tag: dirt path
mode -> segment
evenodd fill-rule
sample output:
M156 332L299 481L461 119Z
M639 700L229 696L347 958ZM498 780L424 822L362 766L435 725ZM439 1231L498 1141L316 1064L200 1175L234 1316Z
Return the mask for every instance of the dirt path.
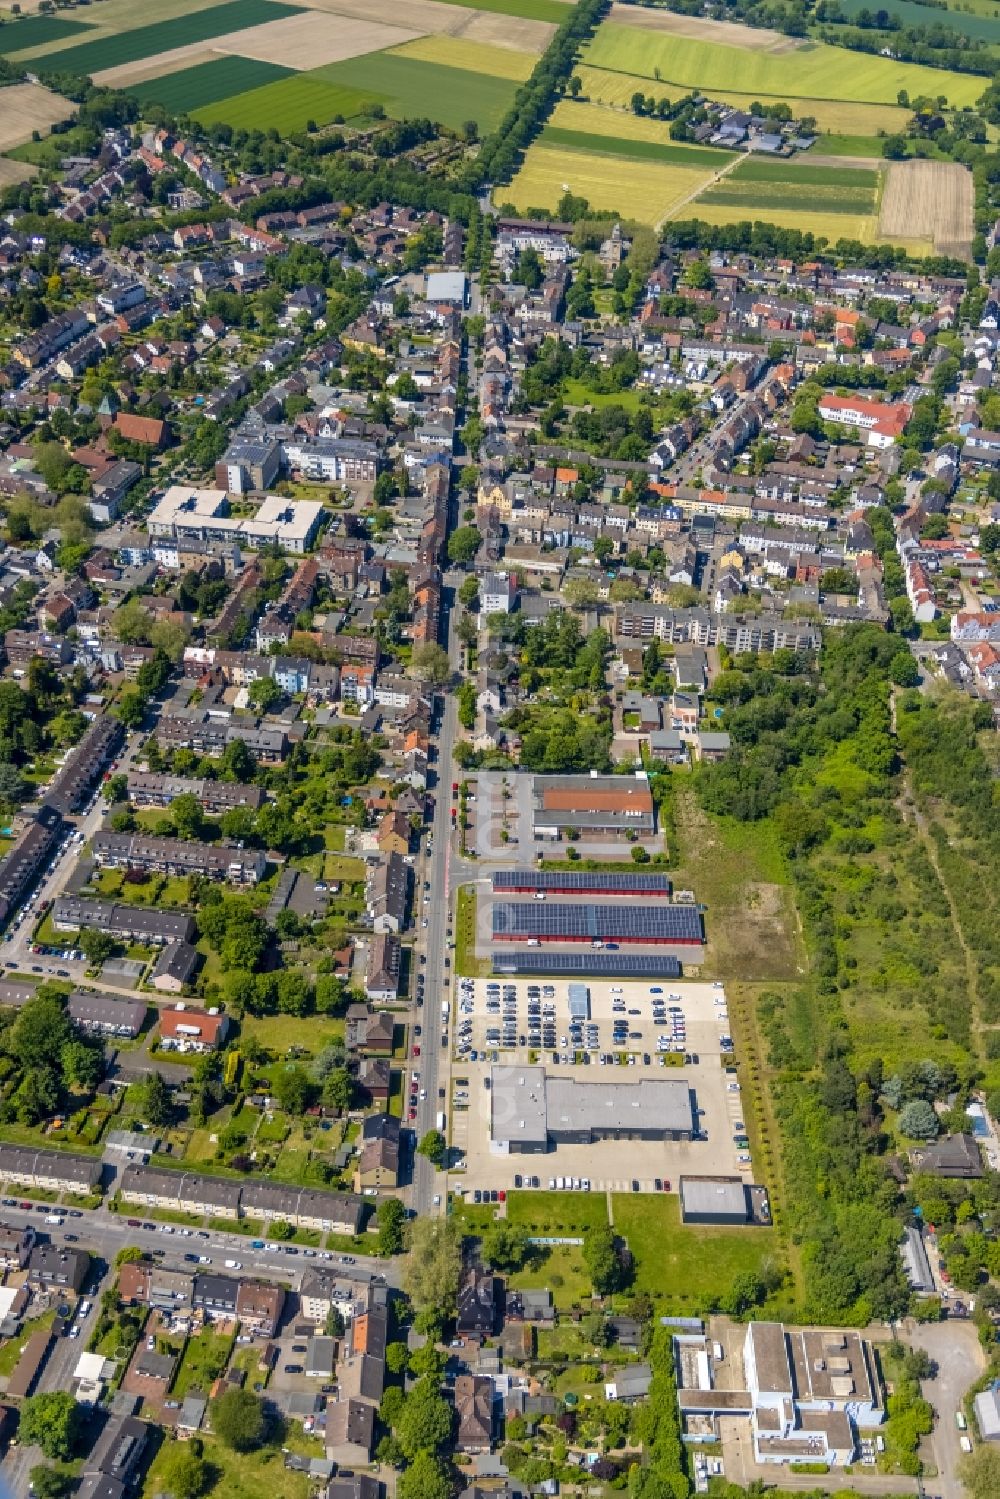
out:
M677 212L727 176L745 157L743 153L738 153L707 181L702 182L694 189L671 205L669 211L657 227L662 230L663 224L677 217Z

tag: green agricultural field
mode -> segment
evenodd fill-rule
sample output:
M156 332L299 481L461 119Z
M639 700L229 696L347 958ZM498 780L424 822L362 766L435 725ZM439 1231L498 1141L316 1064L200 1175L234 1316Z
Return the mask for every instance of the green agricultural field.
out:
M126 90L142 104L157 103L177 115L189 113L203 106L238 95L294 75L294 71L278 65L234 55L223 57L128 86Z
M716 98L719 90L737 90L754 98L758 93L786 99L819 99L894 104L901 89L911 96L944 94L953 106L973 105L986 87L983 78L905 63L822 44L807 43L798 48L779 54L733 47L673 34L604 22L583 55L584 64L642 79L662 78L668 85L699 89Z
M638 161L647 161L711 171L719 169L732 159L732 153L710 148L689 146L665 140L655 141L613 137L609 135L593 134L549 125L542 131L541 142L546 146L576 151L603 153Z
M875 214L880 174L872 169L827 167L805 163L752 159L740 163L725 179L710 186L691 208L693 217L705 206L734 210L733 218L751 217L766 219L773 212L803 216L803 229L813 216L843 215L861 219ZM846 224L841 231L847 237L856 231Z
M35 15L4 24L0 29L0 54L9 54L47 45L94 29L80 22L63 18Z
M567 18L568 6L565 0L443 0L447 3L486 12L502 14L520 18L560 24Z
M231 125L235 129L260 129L263 122L285 135L304 131L311 120L321 127L340 117L345 119L364 113L376 99L370 92L362 93L347 86L325 81L315 73L297 74L191 111L203 125L219 122Z
M469 119L477 120L481 134L486 134L498 125L511 105L517 86L516 82L384 52L379 52L324 66L307 75L341 86L357 89L377 98L393 118L431 118L448 127L459 129Z
M833 156L882 158L883 138L873 135L860 135L831 133L818 137L812 153Z
M276 0L228 0L207 9L62 49L46 56L46 66L79 75L88 75L114 67L156 56L174 49L301 13L301 7L280 3Z
M1000 20L991 6L992 14L967 14L964 10L949 6L947 10L927 7L910 0L884 0L876 6L866 5L864 0L839 0L840 8L848 18L853 19L865 8L870 14L877 10L884 10L890 16L898 17L904 27L942 26L950 28L961 35L992 43L1000 42Z

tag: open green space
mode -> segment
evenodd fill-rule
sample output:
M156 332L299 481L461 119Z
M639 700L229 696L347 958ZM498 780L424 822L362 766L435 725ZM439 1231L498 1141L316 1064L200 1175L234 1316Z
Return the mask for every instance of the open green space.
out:
M499 124L512 103L518 85L513 81L388 53L380 52L321 67L305 76L374 95L393 118L432 118L446 126L457 129L470 119L476 120L481 133L485 134Z
M698 203L743 207L757 211L806 209L817 214L867 215L874 212L879 176L873 169L831 167L791 161L775 161L750 158L740 164L721 181L714 183L699 196Z
M380 102L374 95L351 87L347 78L340 82L326 80L317 73L292 75L192 110L202 124L225 123L236 129L258 129L262 120L283 134L303 132L311 121L322 127L339 118L346 119L363 113L375 102Z
M44 66L60 72L86 75L128 63L153 57L171 50L300 13L302 8L272 0L227 0L227 2L201 11L90 41L46 55Z
M507 15L524 19L530 19L559 24L566 20L568 7L564 0L443 0L446 3L487 12Z
M80 33L85 33L93 28L81 22L60 17L33 15L0 26L0 54L7 55L50 44Z
M156 103L178 115L188 113L204 105L232 97L294 75L293 70L271 63L233 55L197 65L131 85L125 90L143 104Z
M507 1193L507 1217L510 1222L519 1225L530 1235L582 1235L590 1228L607 1224L607 1203L604 1193L527 1191Z
M727 46L702 40L605 21L582 56L585 65L700 90L714 96L716 90L736 90L749 95L773 95L791 101L797 99L849 100L862 102L895 104L900 90L905 89L911 97L944 95L955 108L975 102L983 92L985 80L976 76L902 62L822 44L807 43L788 52L774 53Z
M774 1257L776 1246L773 1231L766 1229L692 1227L681 1224L679 1198L673 1194L615 1194L611 1202L615 1232L626 1240L635 1260L635 1288L685 1306L702 1305L726 1292L737 1274L758 1270L763 1260Z
M171 1394L176 1398L183 1398L190 1390L196 1390L207 1396L213 1384L225 1369L229 1353L233 1343L233 1336L218 1333L204 1327L197 1335L189 1338L186 1344L171 1387Z
M877 11L884 11L888 16L897 17L905 28L946 27L962 35L992 43L1000 42L1000 19L994 14L974 14L950 5L945 9L931 8L911 0L887 0L875 7L865 5L865 0L839 0L839 8L847 17L854 19L863 10L867 9L870 16Z
M853 157L871 157L878 158L882 157L883 138L875 135L859 135L833 133L819 136L812 151L818 154Z
M241 1034L251 1036L263 1046L282 1057L290 1047L298 1047L310 1054L316 1054L329 1045L344 1041L344 1019L321 1016L297 1017L282 1014L263 1017L245 1017L241 1026ZM254 1067L255 1075L261 1069Z
M651 161L716 171L732 159L732 153L712 148L689 146L666 141L660 142L584 132L550 125L546 125L541 137L543 144L567 149L615 155L638 161Z
M234 1452L207 1433L203 1438L205 1461L218 1476L211 1488L212 1499L307 1499L314 1484L307 1473L286 1468L284 1455L278 1445L245 1453ZM165 1491L173 1442L168 1438L161 1446L147 1473L141 1493L144 1499L150 1499Z
M846 188L874 190L879 176L875 170L863 168L846 168L812 165L807 162L769 160L750 157L736 167L730 175L731 181L773 184L795 183L801 186L825 188Z

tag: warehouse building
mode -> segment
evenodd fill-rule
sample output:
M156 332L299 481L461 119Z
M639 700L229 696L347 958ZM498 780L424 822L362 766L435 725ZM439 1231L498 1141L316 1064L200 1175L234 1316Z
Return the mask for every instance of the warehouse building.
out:
M694 905L651 902L615 905L582 903L551 905L534 902L494 902L492 909L493 939L539 943L594 943L616 942L634 945L669 945L702 946L704 937L700 912Z
M496 895L531 894L576 897L591 895L628 898L670 898L672 888L670 879L665 874L603 870L549 870L526 868L496 870L492 876L492 890Z
M682 1223L713 1225L756 1225L770 1226L771 1220L767 1188L747 1182L742 1177L698 1176L680 1176L679 1191Z
M543 1066L493 1066L491 1068L491 1144L502 1153L544 1153L560 1145L596 1143L601 1140L691 1140L696 1130L694 1094L685 1080L643 1078L637 1082L585 1082L546 1075Z
M649 980L680 978L682 971L681 962L675 957L661 952L653 954L615 950L583 951L560 951L556 949L524 946L518 949L493 951L491 968L495 974L533 974L541 976L584 976L593 979L635 978Z

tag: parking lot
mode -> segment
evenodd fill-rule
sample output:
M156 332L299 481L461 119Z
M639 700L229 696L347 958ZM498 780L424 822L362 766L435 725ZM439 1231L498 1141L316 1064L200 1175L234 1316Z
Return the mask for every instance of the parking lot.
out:
M453 1020L454 1055L449 1103L450 1142L464 1164L467 1189L506 1190L537 1178L541 1188L590 1184L590 1190L674 1190L680 1174L753 1175L743 1124L741 1093L735 1070L726 1071L732 1046L725 992L720 985L675 980L658 983L587 981L585 1001L571 1014L570 990L581 986L566 979L519 979L461 979L456 997L457 1015ZM690 1141L605 1140L585 1145L562 1145L540 1156L500 1153L490 1145L490 1071L493 1063L512 1064L519 1061L543 1065L548 1073L567 1068L580 1083L631 1082L644 1078L684 1078L696 1098L698 1137Z

